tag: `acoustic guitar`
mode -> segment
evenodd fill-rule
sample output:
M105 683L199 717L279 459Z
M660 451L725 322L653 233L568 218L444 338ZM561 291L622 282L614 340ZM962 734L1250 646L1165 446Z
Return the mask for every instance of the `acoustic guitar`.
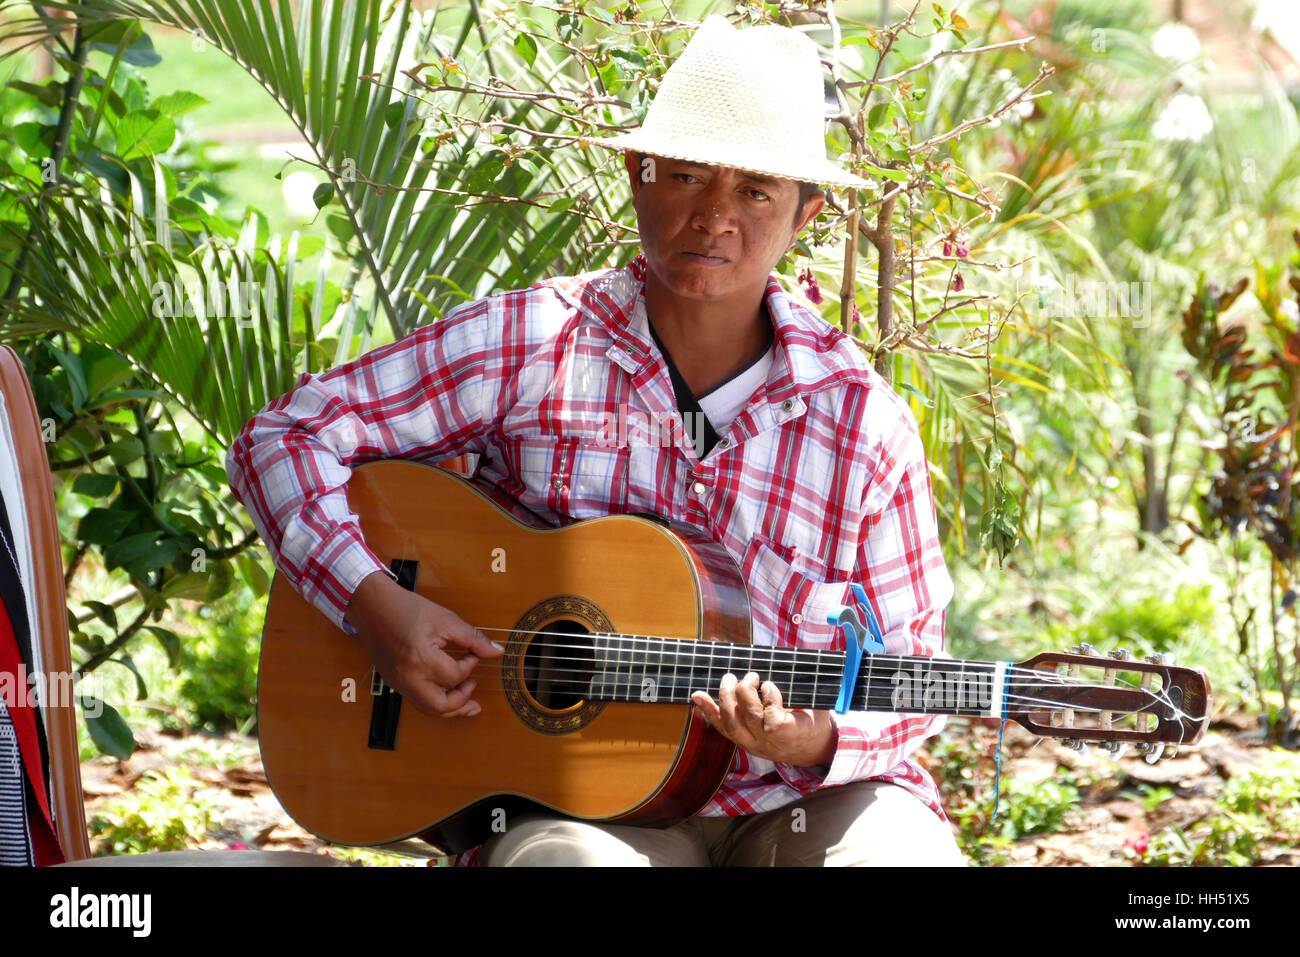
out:
M724 674L754 671L777 684L790 708L833 709L840 691L845 652L751 646L749 602L743 577L728 553L697 529L650 515L616 515L552 529L498 493L431 465L383 460L355 468L347 492L367 544L395 573L399 583L456 613L506 646L501 658L481 661L474 670L482 713L471 719L432 718L414 710L376 674L357 636L345 634L277 575L269 599L260 664L258 711L262 757L272 790L300 825L332 843L381 845L417 835L453 853L480 844L523 808L539 805L584 820L666 827L695 813L709 801L729 771L735 747L695 714L689 696L696 690L715 692ZM857 673L851 710L1005 717L1040 735L1099 742L1112 752L1129 743L1152 759L1168 746L1197 741L1207 725L1211 694L1204 672L1168 664L1064 652L1012 663L866 654Z

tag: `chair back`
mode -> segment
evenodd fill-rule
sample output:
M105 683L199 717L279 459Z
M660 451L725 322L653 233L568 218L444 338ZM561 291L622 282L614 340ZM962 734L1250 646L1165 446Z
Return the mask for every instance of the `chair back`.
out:
M12 348L0 344L0 392L3 396L4 415L0 417L0 429L7 429L13 439L22 491L22 503L8 503L11 509L18 505L25 510L35 580L22 584L34 598L37 610L32 626L33 644L38 647L45 675L70 673L72 669L64 583L64 571L53 484L35 401L23 365ZM51 781L51 809L57 834L68 861L90 857L82 797L75 703L48 694L42 712L49 754Z

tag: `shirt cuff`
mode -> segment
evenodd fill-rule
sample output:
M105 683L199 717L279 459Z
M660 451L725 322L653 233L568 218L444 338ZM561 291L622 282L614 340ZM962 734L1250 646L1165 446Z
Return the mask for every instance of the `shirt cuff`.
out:
M365 544L356 528L345 526L324 542L311 558L304 576L303 597L332 621L346 634L355 635L357 631L345 618L351 599L362 582L376 571L382 572L395 582L396 577Z

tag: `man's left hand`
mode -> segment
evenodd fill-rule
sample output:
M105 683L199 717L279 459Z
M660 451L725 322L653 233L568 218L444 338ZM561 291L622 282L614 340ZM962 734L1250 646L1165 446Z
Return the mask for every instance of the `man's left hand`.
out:
M691 698L702 716L718 731L750 754L777 762L800 766L830 766L835 753L838 735L829 712L804 709L788 710L784 708L780 691L772 681L760 682L758 674L751 671L740 681L731 673L723 677L716 702L704 691L695 692Z

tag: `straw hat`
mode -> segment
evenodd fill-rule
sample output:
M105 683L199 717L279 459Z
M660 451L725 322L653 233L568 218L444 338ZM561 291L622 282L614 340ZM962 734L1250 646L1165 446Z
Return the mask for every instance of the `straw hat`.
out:
M846 187L874 185L829 161L825 155L823 71L815 43L801 33L785 27L765 25L739 30L720 15L706 17L663 79L642 128L599 141L602 145L713 165L726 166L795 180Z

